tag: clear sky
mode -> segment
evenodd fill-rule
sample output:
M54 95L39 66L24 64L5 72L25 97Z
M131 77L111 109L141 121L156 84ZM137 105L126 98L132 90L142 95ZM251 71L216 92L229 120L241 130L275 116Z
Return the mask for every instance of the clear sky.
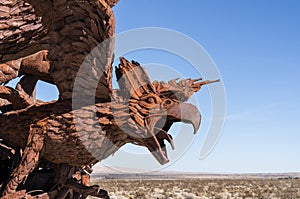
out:
M220 72L226 91L226 105L227 113L222 135L213 151L204 159L199 159L200 149L207 132L210 114L210 107L209 94L206 87L196 95L203 118L203 125L197 135L191 147L179 160L168 165L167 170L207 172L226 172L235 173L258 172L300 172L300 88L300 2L295 0L282 1L272 0L267 1L251 0L204 1L200 0L183 1L139 0L122 0L114 9L117 23L116 30L119 33L135 28L152 27L160 27L175 30L187 35L204 47L216 64ZM195 77L193 71L186 70L181 68L185 63L164 52L153 52L145 50L128 55L128 58L133 58L143 64L158 63L170 66L187 76ZM46 92L38 91L40 96L47 99L51 96L50 87ZM189 126L187 130L193 132Z
M300 1L279 1L275 0L269 1L250 0L206 1L199 0L187 1L135 0L127 1L123 0L114 8L117 24L117 33L135 28L152 27L159 27L172 29L187 35L195 40L206 49L216 64L221 74L226 91L227 115L221 138L212 152L203 160L199 159L200 148L206 132L201 132L206 128L201 128L192 146L180 159L170 166L167 170L176 170L210 172L283 172L300 171L300 99L300 21ZM150 57L151 53L139 52L135 59L142 63L161 63L171 65L175 63L171 60L161 59L157 52L156 57ZM207 96L207 92L204 88L197 96L200 101ZM201 109L210 105L205 100L199 104ZM204 109L203 118L207 117Z

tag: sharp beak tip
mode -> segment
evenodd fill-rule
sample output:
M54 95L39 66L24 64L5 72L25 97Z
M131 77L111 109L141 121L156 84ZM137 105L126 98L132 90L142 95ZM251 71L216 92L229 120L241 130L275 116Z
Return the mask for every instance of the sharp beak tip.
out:
M193 124L194 132L194 134L196 134L200 128L201 120L201 116L200 113L198 117Z

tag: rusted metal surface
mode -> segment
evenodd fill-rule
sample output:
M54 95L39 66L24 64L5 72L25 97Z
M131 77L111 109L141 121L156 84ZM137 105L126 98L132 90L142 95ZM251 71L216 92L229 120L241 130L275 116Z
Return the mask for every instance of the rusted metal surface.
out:
M146 147L161 164L167 163L168 159L165 141L169 142L174 149L174 140L168 132L174 122L183 122L192 124L196 133L200 125L201 117L199 110L193 105L185 103L193 93L199 91L202 86L216 81L203 81L199 79L173 80L166 82L151 81L145 70L139 63L134 61L130 62L124 58L120 58L120 63L116 69L116 75L120 89L112 90L112 68L114 45L115 23L112 7L119 1L115 0L92 0L88 1L58 0L51 1L47 0L38 1L32 0L0 0L0 116L0 138L2 142L0 146L0 168L6 175L1 176L1 190L2 198L85 198L89 195L102 198L109 198L108 193L97 186L91 186L88 172L93 165L111 155L124 145L130 143ZM43 102L35 99L35 86L38 79L56 85L59 91L59 100L50 102ZM93 73L83 75L78 72L84 60ZM22 75L15 89L7 87L5 83ZM102 42L106 43L104 47L95 52L101 55L93 57L88 54ZM74 97L82 102L74 108L72 104ZM80 83L76 89L74 87L75 79L80 79ZM95 84L94 93L89 90L91 84ZM89 98L95 98L95 103L90 104ZM80 91L74 94L73 89ZM164 123L160 120L165 117Z

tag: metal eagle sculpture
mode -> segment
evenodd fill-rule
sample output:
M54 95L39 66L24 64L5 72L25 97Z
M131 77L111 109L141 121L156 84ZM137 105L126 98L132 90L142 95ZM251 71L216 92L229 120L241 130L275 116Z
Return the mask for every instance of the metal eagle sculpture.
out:
M84 182L85 175L75 176L76 171L89 170L91 166L111 155L124 145L128 143L146 147L160 164L168 163L168 159L165 141L169 142L174 149L173 137L167 132L174 122L183 122L193 124L195 134L200 126L201 117L197 107L186 102L194 92L200 91L201 86L216 81L202 81L198 79L171 80L167 82L151 81L143 67L136 61L130 62L124 58L120 58L119 64L115 70L119 89L112 89L112 66L114 59L114 52L115 20L112 9L118 0L89 0L85 1L69 0L0 0L0 152L1 175L0 180L2 187L2 198L22 198L27 192L38 189L44 191L31 198L85 198L89 195L105 198L109 198L108 193L97 186L90 186L88 180ZM35 99L35 84L40 80L56 85L59 91L59 99L55 101L45 102ZM6 83L17 77L21 77L15 88L7 87ZM78 71L83 64L89 68L83 74ZM105 43L95 54L90 52L100 44ZM42 173L48 173L47 177Z

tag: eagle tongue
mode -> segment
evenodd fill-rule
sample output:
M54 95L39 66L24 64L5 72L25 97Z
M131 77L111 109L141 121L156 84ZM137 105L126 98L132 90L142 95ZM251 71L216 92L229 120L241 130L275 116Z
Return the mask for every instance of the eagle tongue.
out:
M163 141L166 140L168 141L171 146L171 147L174 151L175 148L174 141L171 135L166 132L165 130L155 127L155 130L159 130L157 134L156 132L156 136L159 141L159 142L160 143L161 147L165 147L161 145L163 145Z

